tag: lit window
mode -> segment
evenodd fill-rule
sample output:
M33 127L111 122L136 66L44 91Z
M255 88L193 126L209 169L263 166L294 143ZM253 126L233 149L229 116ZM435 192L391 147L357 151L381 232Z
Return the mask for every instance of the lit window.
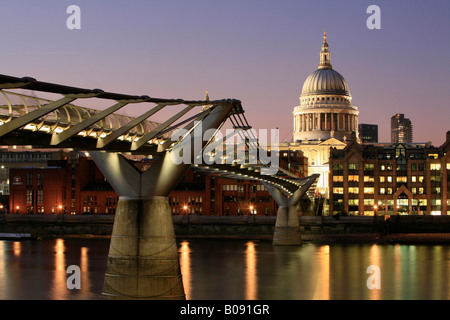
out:
M380 188L379 193L381 194L385 194L386 193L386 189L384 188Z
M385 176L379 176L380 180L380 182L385 182L386 179Z
M432 164L434 163L430 164L430 170L441 170L441 165L437 163L438 164Z
M31 204L33 201L33 191L31 190L27 190L26 193L26 202L27 204Z
M392 182L393 180L392 181L392 176L387 176L387 180L388 182Z
M357 170L358 168L358 164L356 163L349 163L348 165L348 169L351 170Z
M441 179L440 175L434 175L430 176L430 181L435 182L440 182L441 180Z
M373 194L374 192L374 188L372 187L365 187L364 189L364 193L367 194Z
M411 179L412 182L417 182L417 177L416 176L412 176Z
M441 188L439 187L435 187L431 188L431 193L434 194L439 194L441 192Z
M359 192L359 188L357 187L349 187L348 190L348 192L354 194L358 194Z
M441 199L431 199L431 205L441 205Z
M349 175L348 177L348 181L357 182L359 181L359 176L357 175Z
M397 182L405 182L403 183L407 182L407 177L405 176L397 176L396 179Z
M343 188L333 188L333 193L336 194L343 194Z

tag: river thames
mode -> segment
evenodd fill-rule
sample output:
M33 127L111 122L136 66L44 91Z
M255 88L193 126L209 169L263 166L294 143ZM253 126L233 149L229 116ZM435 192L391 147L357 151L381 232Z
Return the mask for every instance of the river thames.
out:
M187 299L192 300L450 300L450 246L446 244L372 244L368 243L346 244L326 244L306 242L301 247L277 247L266 241L228 240L178 240L180 265ZM0 241L0 300L100 300L109 245L109 238L58 238L27 241ZM68 276L67 268L74 265L80 268L81 289L69 289L67 285Z

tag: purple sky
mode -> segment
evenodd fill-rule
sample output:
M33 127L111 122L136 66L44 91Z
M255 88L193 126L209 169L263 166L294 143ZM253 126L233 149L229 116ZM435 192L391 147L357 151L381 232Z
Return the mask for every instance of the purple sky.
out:
M138 1L94 0L49 1L14 0L3 3L0 27L2 73L15 76L31 76L39 80L130 94L144 94L164 98L203 99L207 89L212 99L233 98L242 100L248 121L256 128L280 128L281 140L292 140L292 110L299 102L303 82L311 72L317 69L323 31L327 30L333 67L343 75L348 82L354 105L360 108L359 122L379 124L379 141L389 141L390 117L396 113L402 113L413 122L415 142L431 141L436 145L442 144L450 124L449 84L450 78L450 2L443 0L390 1L280 0L182 0ZM377 4L381 9L381 30L369 30L366 26L367 6ZM77 4L81 9L81 30L67 30L67 6Z

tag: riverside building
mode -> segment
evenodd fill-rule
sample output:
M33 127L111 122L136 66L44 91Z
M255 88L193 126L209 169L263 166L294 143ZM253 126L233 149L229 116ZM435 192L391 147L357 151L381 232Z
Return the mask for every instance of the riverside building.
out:
M87 153L81 152L62 153L59 160L48 160L38 164L30 164L26 167L9 168L9 194L4 197L9 199L0 203L0 211L16 214L115 214L119 198L102 173ZM250 215L276 215L278 207L270 194L261 183L255 180L240 180L230 179L196 170L193 166L184 176L168 197L172 215L223 215L227 216ZM307 160L300 151L280 151L280 167L300 177L308 176ZM139 170L145 170L152 165L153 160L145 158L130 159ZM10 154L14 157L15 154L13 150Z
M436 147L426 144L395 143L387 146L363 144L359 144L354 133L351 141L345 148L340 150L333 148L330 155L329 196L329 206L330 214L359 215L450 215L450 130L446 135L446 140L442 146Z

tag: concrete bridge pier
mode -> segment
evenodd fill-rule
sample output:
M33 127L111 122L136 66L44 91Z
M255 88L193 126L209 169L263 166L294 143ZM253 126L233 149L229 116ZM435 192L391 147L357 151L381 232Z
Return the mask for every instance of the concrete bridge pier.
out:
M281 193L278 189L267 183L263 183L269 192L277 203L279 207L278 209L276 222L273 239L273 245L282 246L297 246L302 245L301 233L297 211L297 205L301 199L313 183L317 179L318 175L313 175L290 197L288 198Z
M119 200L112 233L102 295L104 299L139 300L185 300L185 294L179 262L178 251L172 219L172 215L167 197L193 162L194 157L203 151L204 143L194 142L198 136L188 135L178 143L191 146L183 150L190 150L192 162L176 163L171 153L181 151L175 148L170 151L164 151L159 159L146 171L141 172L121 154L115 153L95 151L90 153L92 158L119 196ZM226 120L234 105L226 105L214 108L202 121L202 133L211 128L219 128L222 122Z
M151 299L176 300L185 299L185 295L179 263L177 246L169 204L165 197L154 197L150 199L134 199L120 198L116 213L107 264L102 295L106 299Z
M154 176L146 172L139 172L122 154L101 152L91 152L91 156L119 195L119 201L117 206L107 262L102 295L103 299L138 300L158 300L185 299L185 295L179 263L177 247L172 218L167 196L156 196L154 188L155 184ZM169 182L171 177L167 177L165 185Z

